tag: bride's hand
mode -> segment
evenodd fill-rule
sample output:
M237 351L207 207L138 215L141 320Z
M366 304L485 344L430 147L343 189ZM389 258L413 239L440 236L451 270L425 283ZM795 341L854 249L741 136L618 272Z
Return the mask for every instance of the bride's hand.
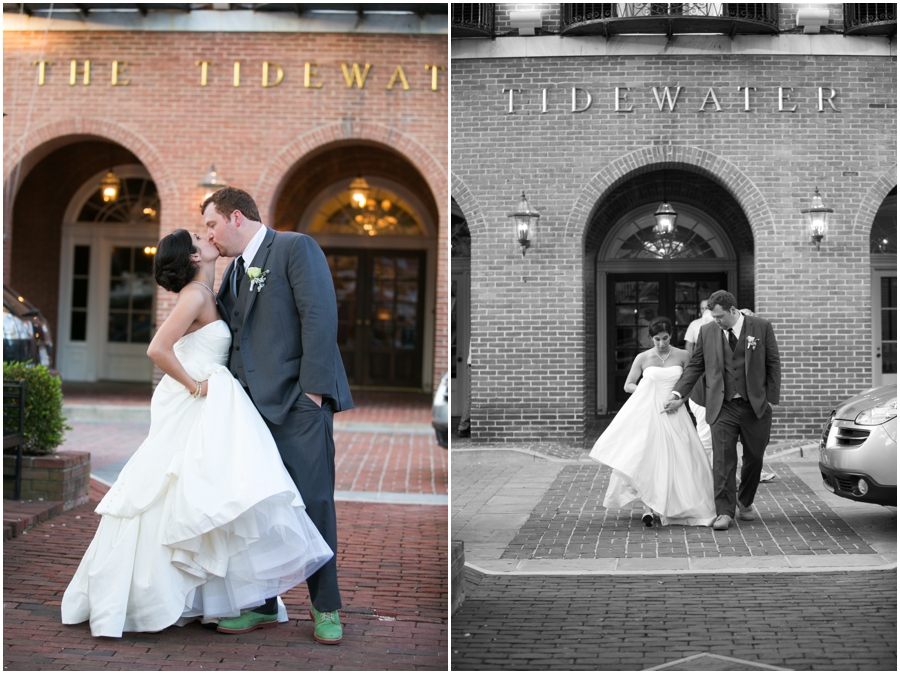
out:
M205 380L200 383L201 388L200 395L201 396L206 396L208 392L208 380Z

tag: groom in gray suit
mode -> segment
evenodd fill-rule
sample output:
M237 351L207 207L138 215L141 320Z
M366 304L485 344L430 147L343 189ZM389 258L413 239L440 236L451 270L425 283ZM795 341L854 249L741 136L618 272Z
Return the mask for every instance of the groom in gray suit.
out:
M762 318L744 315L737 309L735 297L726 291L718 290L707 299L714 321L701 326L691 360L673 389L672 398L666 404L665 411L674 412L684 401L702 376L706 405L706 419L711 428L713 448L713 472L717 517L712 528L720 530L729 529L737 510L742 520L754 520L756 516L753 501L760 482L764 453L769 441L772 419L772 405L779 404L781 375L779 351L771 324ZM740 490L736 494L736 446L739 436L744 448Z
M337 540L334 498L335 478L333 428L333 413L354 407L337 343L337 305L330 271L322 250L311 237L293 232L278 232L263 226L256 204L246 191L227 186L208 197L200 207L209 238L222 256L235 258L226 270L218 293L219 311L233 332L229 369L240 382L269 426L284 463L305 503L308 514L336 556L307 580L312 607L310 613L315 622L314 637L320 643L337 644L343 636L337 610L341 608L336 566ZM258 608L219 622L219 632L242 633L277 625L277 603L274 597Z

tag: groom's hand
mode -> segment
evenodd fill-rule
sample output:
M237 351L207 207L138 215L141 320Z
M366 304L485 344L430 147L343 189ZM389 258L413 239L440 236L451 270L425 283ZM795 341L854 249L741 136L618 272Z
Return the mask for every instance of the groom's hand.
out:
M684 404L684 399L674 396L673 395L666 403L664 407L664 411L668 413L673 413L677 411L680 406Z
M318 394L316 394L306 393L307 396L320 407L322 406L322 396Z

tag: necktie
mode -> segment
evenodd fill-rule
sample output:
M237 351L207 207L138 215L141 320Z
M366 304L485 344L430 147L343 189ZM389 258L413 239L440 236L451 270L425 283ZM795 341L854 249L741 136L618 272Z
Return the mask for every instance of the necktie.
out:
M238 297L238 291L242 278L245 272L242 255L237 257L234 270L232 277L232 289L234 297Z
M732 329L728 329L728 340L732 351L735 351L737 342L737 338Z

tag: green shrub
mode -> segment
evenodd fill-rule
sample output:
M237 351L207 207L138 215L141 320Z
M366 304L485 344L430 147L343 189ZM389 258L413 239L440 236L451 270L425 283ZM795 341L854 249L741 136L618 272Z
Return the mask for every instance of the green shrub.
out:
M27 384L24 421L24 435L23 454L32 455L43 455L52 453L63 441L65 430L71 430L62 414L62 400L61 381L57 376L53 376L45 366L26 367L26 364L18 362L4 362L3 375L5 380L25 380ZM17 410L4 410L4 427L15 426L18 419L6 417L11 414L17 416Z

